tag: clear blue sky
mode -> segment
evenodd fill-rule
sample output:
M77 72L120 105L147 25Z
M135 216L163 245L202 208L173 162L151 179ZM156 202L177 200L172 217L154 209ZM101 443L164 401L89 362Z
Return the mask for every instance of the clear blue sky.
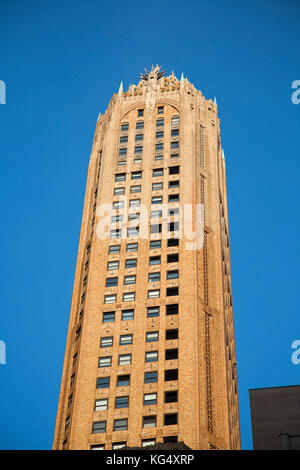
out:
M1 302L0 337L7 345L7 365L0 365L0 449L49 449L52 444L79 235L87 170L93 135L98 113L103 112L122 79L125 87L137 81L138 73L157 63L180 76L181 72L208 98L217 97L227 169L234 305L242 436L243 448L252 448L248 388L299 384L300 367L291 363L291 342L300 338L299 317L299 138L300 106L291 103L291 83L300 78L300 2L289 0L207 0L163 1L153 5L148 1L120 1L108 2L92 0L11 1L0 3L0 77L7 85L7 105L0 105L1 203Z

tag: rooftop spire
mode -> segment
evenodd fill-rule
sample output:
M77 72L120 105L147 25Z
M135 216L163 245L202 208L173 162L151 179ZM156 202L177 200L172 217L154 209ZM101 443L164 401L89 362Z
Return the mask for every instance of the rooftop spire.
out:
M123 81L121 81L118 94L121 95L123 92Z

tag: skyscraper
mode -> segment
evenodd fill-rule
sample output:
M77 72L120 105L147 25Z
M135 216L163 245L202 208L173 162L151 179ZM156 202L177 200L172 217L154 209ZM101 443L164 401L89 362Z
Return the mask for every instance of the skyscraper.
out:
M158 442L183 442L192 449L240 449L239 417L232 299L225 166L216 101L207 100L183 75L179 81L173 73L168 76L157 66L141 75L137 86L131 85L125 93L122 82L118 93L113 96L106 112L98 117L90 160L61 387L53 449L118 449L125 445L145 447Z

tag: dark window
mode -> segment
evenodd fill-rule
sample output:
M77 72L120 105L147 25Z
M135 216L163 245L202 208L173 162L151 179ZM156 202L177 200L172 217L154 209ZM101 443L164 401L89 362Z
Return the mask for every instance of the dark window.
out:
M168 329L170 330L166 330L166 332L165 339L168 340L178 339L178 329Z
M147 317L155 317L159 316L160 308L159 306L156 306L152 307L148 307L147 310Z
M115 406L115 408L128 408L129 404L129 398L128 396L125 396L121 397L116 397Z
M137 121L136 124L136 129L143 129L144 127L144 121Z
M136 134L135 139L135 141L142 141L143 139L143 134Z
M168 197L168 201L171 202L175 202L179 201L179 194L170 194Z
M165 370L165 381L169 381L178 380L178 369L172 369L168 370Z
M163 442L166 443L177 443L178 441L178 436L167 436L163 438Z
M159 114L163 114L164 110L164 107L163 106L159 106L157 109L157 113Z
M159 131L157 132L156 133L156 138L159 139L164 137L164 132L163 131Z
M127 418L125 419L118 419L114 420L114 427L113 429L114 431L127 430L128 426L128 420Z
M171 360L178 359L178 349L167 349L165 352L165 360Z
M164 417L164 425L172 425L177 424L178 420L177 419L178 416L177 413L172 413L168 414L165 414Z
M127 135L125 136L121 136L120 139L120 143L127 143L128 141L128 136Z
M166 305L166 315L174 315L179 313L178 310L178 306L179 308L178 304L168 304L170 305Z
M120 245L112 245L114 246L110 246L109 249L109 254L120 253Z
M118 277L113 277L111 278L107 278L106 281L106 287L117 286L118 284Z
M178 400L178 391L168 391L166 392L165 393L165 403L170 403L179 401Z
M153 371L149 372L145 372L144 381L146 383L155 383L157 382L158 372L156 371Z
M179 288L177 287L170 287L166 289L166 296L174 296L179 295Z
M179 174L179 166L171 166L173 167L169 167L169 173L170 175L175 174Z
M164 126L164 119L162 118L158 118L160 119L157 119L156 123L157 127L161 127Z
M179 187L179 180L174 180L176 181L169 181L169 188L175 188Z
M121 181L125 181L126 179L126 173L120 173L115 175L115 180L116 182Z
M158 145L157 143L155 147L156 151L162 151L163 149L163 143L159 143Z
M120 148L119 153L120 156L127 155L127 148Z
M110 377L101 377L97 379L97 385L96 387L97 389L102 388L109 388L110 384Z
M179 129L174 129L172 130L171 131L171 135L172 137L180 135L179 134Z
M156 416L144 416L143 419L143 428L154 427L156 426Z
M168 254L167 257L167 262L170 263L178 262L179 260L179 254L177 253L175 254Z
M131 310L123 310L122 313L122 320L133 320L134 318L134 310L130 309Z
M179 276L179 271L177 270L173 270L171 271L167 271L167 279L177 279Z
M142 178L142 172L140 171L136 172L132 172L131 175L131 179L134 180Z
M179 146L179 142L177 141L173 141L175 142L171 142L171 149L178 148Z
M160 169L154 169L152 173L153 178L154 177L163 176L163 168L158 168Z
M138 112L138 117L143 117L144 113L144 109L139 109Z
M156 282L160 281L160 272L155 272L153 273L149 273L148 280L150 282Z
M152 265L159 265L161 262L161 257L159 256L153 256L149 258L149 264Z
M178 221L176 222L170 222L168 225L168 230L171 231L178 231L179 229L179 223Z
M169 239L168 240L167 246L169 247L178 246L179 244L179 239L173 238Z
M135 146L135 154L139 154L143 152L143 146Z
M126 386L130 385L130 375L121 375L117 377L117 386Z

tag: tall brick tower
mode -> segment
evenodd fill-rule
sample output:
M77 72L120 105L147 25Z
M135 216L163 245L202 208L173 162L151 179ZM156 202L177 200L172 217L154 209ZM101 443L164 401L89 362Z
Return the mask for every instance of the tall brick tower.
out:
M157 66L141 75L137 86L132 85L124 93L122 82L118 93L113 96L106 112L98 117L89 166L69 325L53 449L119 449L125 445L146 447L155 443L182 441L192 449L240 449L240 437L235 348L233 317L228 220L224 153L221 147L220 129L216 103L206 99L182 74L180 81L172 74L168 76Z

